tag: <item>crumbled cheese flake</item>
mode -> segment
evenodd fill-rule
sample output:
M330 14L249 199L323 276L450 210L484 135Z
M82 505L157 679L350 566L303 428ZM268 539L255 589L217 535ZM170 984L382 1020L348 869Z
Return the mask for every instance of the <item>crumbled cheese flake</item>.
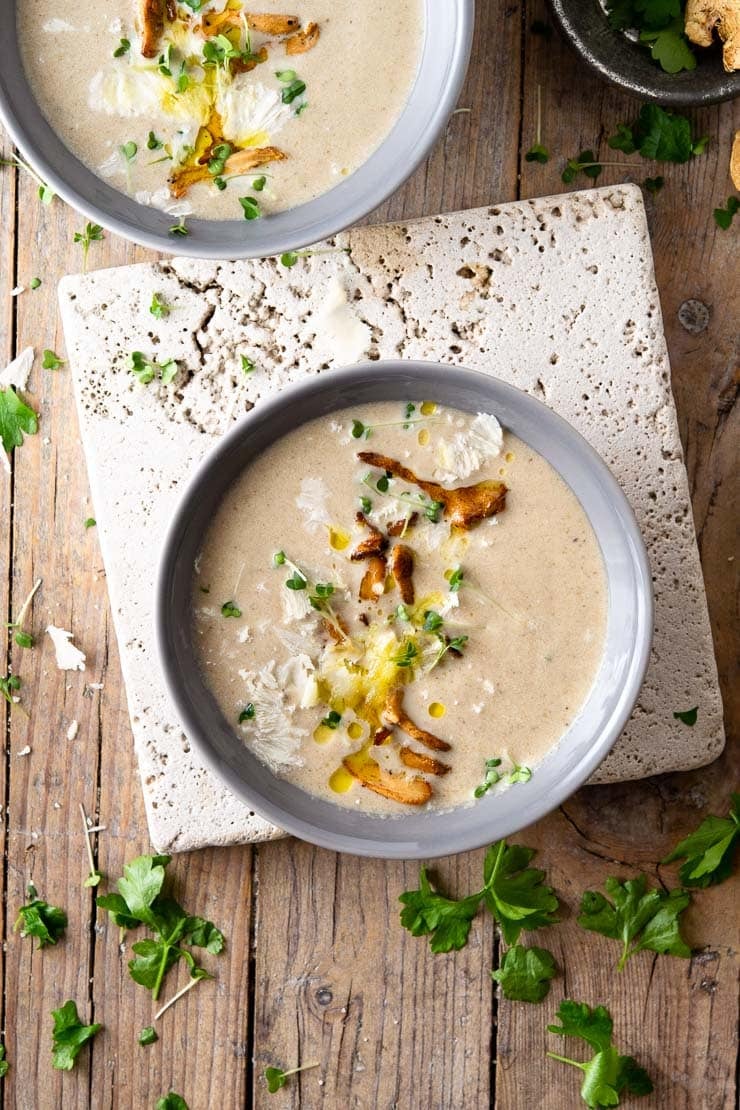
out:
M85 670L85 654L72 643L73 633L57 627L50 624L46 630L52 641L55 650L57 667L63 670Z

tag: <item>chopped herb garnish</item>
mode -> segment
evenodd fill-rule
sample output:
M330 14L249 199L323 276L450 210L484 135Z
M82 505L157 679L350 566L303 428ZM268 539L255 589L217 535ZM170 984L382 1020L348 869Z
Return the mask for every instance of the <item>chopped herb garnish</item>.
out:
M409 639L404 642L400 650L394 657L394 661L397 667L404 669L412 667L419 654L419 649L413 640Z
M11 385L4 389L0 389L0 441L5 451L9 453L16 447L22 446L24 439L24 435L35 435L38 430L38 418L35 412L20 399Z
M30 280L30 286L31 290L36 290L41 286L42 282L40 278L35 277Z
M376 482L376 487L377 491L383 493L387 493L389 488L390 479L389 475L385 474L379 478Z
M371 429L360 420L354 419L351 426L351 436L356 439L369 437Z
M297 79L297 74L295 70L291 69L286 69L284 70L276 71L275 76L283 83L290 84Z
M628 154L638 153L644 158L659 162L684 163L704 152L708 142L708 136L693 140L691 132L691 124L688 118L662 108L656 104L645 104L641 108L638 118L632 125L620 124L615 135L608 140L608 146Z
M226 601L221 607L221 615L227 618L239 618L243 615L241 610L234 601Z
M399 620L406 622L411 622L411 614L408 608L405 604L401 603L396 608L393 615Z
M185 224L185 217L181 216L179 222L169 227L169 233L173 235L184 237L190 234L189 230Z
M186 64L184 60L181 65L180 73L178 74L177 83L177 88L179 94L184 93L188 89L190 81L189 77L186 71Z
M433 499L424 509L424 516L433 523L439 523L440 515L444 508L444 503Z
M14 699L17 695L17 691L21 688L22 683L19 676L9 674L4 677L0 676L0 694L11 707L14 703Z
M98 896L97 905L108 911L115 924L126 931L145 924L154 935L135 942L132 946L134 957L129 963L129 971L134 981L148 988L156 1001L166 973L182 958L190 970L190 982L175 998L209 974L196 964L192 953L184 944L205 949L214 954L220 953L224 946L224 935L210 922L200 917L188 915L173 898L162 894L166 867L171 858L166 855L137 857L124 867L124 873L117 883L118 892Z
M323 608L325 602L334 594L335 588L333 584L329 583L316 583L313 593L309 595L309 601L313 608L320 610Z
M285 553L282 550L275 553L273 557L273 563L276 567L284 565L286 561Z
M17 631L14 636L15 642L19 647L31 649L34 645L34 640L32 634L22 631Z
M256 368L254 361L247 356L242 354L241 356L241 365L242 371L246 374L254 372Z
M462 654L468 641L469 637L466 635L455 637L451 637L438 633L438 637L442 646L432 663L429 669L430 670L440 663L446 654L450 651L458 655Z
M693 727L696 723L698 715L698 705L692 708L684 711L674 711L673 717L689 727Z
M118 58L123 56L129 52L131 45L130 41L126 38L121 38L118 47L115 48L113 52L113 57Z
M220 176L216 176L213 180L214 186L220 191L224 191L227 187L227 183L225 179Z
M370 498L364 496L360 496L359 501L362 511L366 514L372 511L372 502Z
M211 157L207 164L208 172L215 176L223 174L227 160L232 153L232 146L228 143L224 142L213 147Z
M138 1043L142 1046L148 1046L154 1043L159 1039L156 1031L153 1026L147 1026L142 1029L138 1038Z
M154 291L149 309L150 314L156 318L161 319L167 316L170 312L170 308L159 296L155 291Z
M42 369L57 370L65 364L64 360L60 359L53 350L45 349L43 352Z
M464 573L461 567L459 566L450 573L448 580L448 584L450 592L458 592L464 579Z
M254 704L250 702L240 712L238 719L238 723L243 723L249 720L254 720L256 711Z
M684 4L680 0L607 0L606 6L610 24L614 29L637 31L639 43L649 49L654 60L658 62L664 71L670 74L695 69L697 62L685 33L683 11Z
M592 1011L587 1004L567 999L561 1002L556 1016L561 1024L548 1026L549 1031L564 1037L570 1036L580 1038L595 1051L593 1057L588 1062L581 1062L550 1052L546 1053L548 1057L578 1068L584 1075L580 1092L582 1100L590 1108L619 1106L620 1096L623 1092L640 1096L652 1092L653 1084L644 1069L630 1056L622 1056L612 1044L613 1021L608 1011L604 1006L597 1006Z
M128 357L128 368L137 378L142 385L149 385L158 375L164 385L170 385L177 375L178 365L176 360L169 360L163 363L158 363L148 359L139 351L132 351Z
M157 150L163 148L164 144L160 139L158 139L154 132L150 130L148 134L147 143L147 148L150 150Z
M267 1082L269 1093L275 1093L284 1087L289 1076L296 1074L302 1071L318 1067L318 1062L287 1070L275 1067L266 1067L264 1073L265 1078Z
M325 718L322 718L320 723L331 730L336 730L342 719L341 714L333 710L332 709Z
M138 149L137 145L134 141L129 141L120 146L120 151L126 162L130 164L135 159Z
M727 198L726 208L719 207L714 209L713 215L717 226L726 231L731 226L734 216L740 209L740 199L734 195Z
M612 901L597 891L586 891L582 897L578 922L584 928L622 942L622 951L617 967L621 971L630 957L643 949L689 959L692 952L681 937L679 918L690 902L690 893L680 890L666 891L657 889L647 890L645 875L623 882L613 877L606 878L604 886Z
M297 570L295 570L290 578L285 583L287 588L293 591L298 591L306 589L307 585L307 579Z
M102 1025L98 1023L87 1025L82 1024L79 1018L76 1003L70 999L59 1010L51 1010L54 1023L52 1034L52 1067L59 1070L72 1070L81 1049L102 1029Z
M28 903L20 908L13 930L20 933L21 937L36 937L39 948L56 944L64 934L69 920L65 911L38 898L36 889L30 882L27 888Z
M523 783L530 781L532 777L532 772L530 768L525 766L519 766L515 765L511 772L506 775L505 781L510 784Z
M726 819L711 815L704 819L697 829L679 842L673 850L662 862L669 863L679 859L685 860L679 871L680 880L685 886L703 888L723 882L731 874L736 847L740 839L740 793L732 793L729 813Z
M503 761L499 758L490 758L485 761L485 776L483 781L474 789L474 798L482 798L491 788L494 785L500 781L501 776L497 769Z
M500 984L504 995L509 1000L539 1003L546 997L550 988L550 981L558 973L553 955L547 950L534 946L530 948L517 944L507 950L501 963L500 968L491 972L491 977Z
M424 631L429 632L435 632L442 628L444 622L439 613L433 610L427 610L424 614L423 624L422 626Z
M252 181L252 187L254 191L260 192L264 190L267 180L266 176L263 175L256 178Z
M104 239L104 234L101 226L92 222L88 222L82 232L75 232L73 238L73 242L81 244L83 253L83 270L86 270L87 266L88 253L92 242L100 241Z
M172 77L171 66L171 61L172 43L167 43L165 50L160 56L158 60L158 69L161 74L165 76Z
M281 98L283 103L287 105L291 104L306 91L306 85L304 81L296 77L282 90Z
M299 255L299 252L289 251L283 253L280 257L280 261L283 266L287 268L291 268L296 265L300 257L304 257L307 255L303 254Z
M85 529L88 529L96 526L96 522L95 518L89 517L84 521L84 525Z
M238 198L243 210L244 218L249 221L257 219L261 217L261 212L259 203L255 197L248 196Z
M662 176L659 175L653 178L647 176L643 182L643 186L646 191L653 195L657 194L664 186L665 182Z
M584 150L575 158L568 159L566 166L561 175L562 181L567 184L572 183L579 172L582 172L588 177L593 180L597 179L602 171L602 164L596 161L593 151L589 150Z

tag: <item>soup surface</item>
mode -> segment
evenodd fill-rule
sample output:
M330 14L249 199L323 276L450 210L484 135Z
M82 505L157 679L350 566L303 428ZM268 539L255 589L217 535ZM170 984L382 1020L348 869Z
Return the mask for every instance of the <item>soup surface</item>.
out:
M278 774L317 796L382 814L408 812L409 805L448 809L509 787L522 791L541 758L556 745L586 699L601 659L606 621L605 579L599 546L577 499L549 464L487 414L469 415L429 403L384 403L338 412L302 426L270 447L246 469L221 502L195 564L192 627L204 676L224 714L255 754Z
M422 0L299 0L286 6L281 0L262 0L255 11L238 0L180 3L175 0L84 0L63 9L53 0L17 0L20 48L28 78L42 111L66 145L96 173L141 202L181 215L226 219L252 219L305 202L329 190L364 163L396 123L410 92L421 55L424 21Z

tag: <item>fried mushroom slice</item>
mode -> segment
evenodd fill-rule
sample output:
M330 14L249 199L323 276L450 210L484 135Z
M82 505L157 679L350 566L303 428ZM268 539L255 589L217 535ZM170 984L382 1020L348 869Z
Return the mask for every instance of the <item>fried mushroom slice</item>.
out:
M417 776L412 777L402 773L388 771L361 751L344 758L343 764L347 771L365 787L376 793L399 803L414 806L424 805L432 796L432 788L426 780Z
M232 74L250 72L258 66L268 60L268 51L264 46L247 58L232 58L230 61L230 67Z
M451 744L439 738L416 725L406 714L403 709L403 689L399 687L392 691L387 698L384 708L384 715L387 720L398 727L413 739L432 750L439 751L451 751Z
M387 534L392 537L397 537L402 535L409 529L414 526L418 519L419 514L414 512L408 517L402 518L393 522L387 526Z
M164 30L165 20L169 12L169 6L166 0L137 0L137 25L141 35L141 55L146 58L152 58L156 56L158 51L160 38Z
M390 556L390 571L397 584L403 603L409 605L414 603L415 597L413 578L414 556L412 550L404 544L398 544L393 549Z
M366 517L362 512L357 512L355 520L369 530L370 534L367 539L361 541L350 555L351 561L362 561L369 558L382 555L388 547L388 539Z
M442 776L446 774L451 770L450 766L425 754L416 751L410 747L405 745L400 750L400 757L401 761L404 765L427 774Z
M290 36L285 42L286 55L298 55L303 54L313 49L318 42L320 37L320 29L318 24L314 22L310 22L304 29Z
M373 556L368 559L366 570L360 585L359 596L361 601L377 601L383 592L385 584L386 564L384 557L380 556Z
M451 524L463 530L467 530L480 521L496 514L505 508L507 488L504 483L494 480L485 480L471 486L448 489L437 483L418 478L411 470L396 460L375 452L359 452L357 457L364 462L418 487L432 499L442 504L444 514Z
M266 147L258 148L254 147L241 150L235 152L226 159L224 171L225 175L241 174L270 163L285 160L288 156L282 151L275 147Z
M264 34L280 36L298 31L300 27L300 18L292 15L265 14L247 13L247 22L250 29Z

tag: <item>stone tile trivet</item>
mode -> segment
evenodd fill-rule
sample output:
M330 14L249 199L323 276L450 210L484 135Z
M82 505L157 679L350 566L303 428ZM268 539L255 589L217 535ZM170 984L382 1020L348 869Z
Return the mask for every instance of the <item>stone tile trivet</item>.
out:
M243 411L289 383L351 359L403 356L460 364L497 375L540 398L574 424L610 464L636 511L648 545L656 586L656 627L652 660L638 706L615 748L593 778L596 783L628 779L705 764L723 747L721 703L645 218L639 188L620 186L436 217L402 225L357 229L336 239L352 251L322 254L286 269L273 259L220 264L185 260L164 261L65 278L60 285L61 307L152 839L159 851L273 838L281 832L253 814L198 763L166 699L152 645L152 582L158 548L182 484L203 454ZM173 385L141 385L126 368L126 355L135 348L156 359L178 358L183 369ZM673 711L699 705L694 729L673 719ZM160 321L148 312L155 291L173 311ZM242 353L257 364L251 375L241 371Z

